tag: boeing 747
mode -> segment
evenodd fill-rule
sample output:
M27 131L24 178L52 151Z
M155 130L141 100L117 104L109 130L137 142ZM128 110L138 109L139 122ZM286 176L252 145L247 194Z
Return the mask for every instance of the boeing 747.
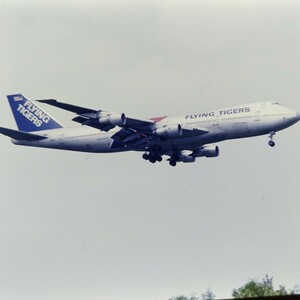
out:
M143 152L142 158L153 163L162 161L163 155L167 156L170 165L175 167L178 162L190 163L195 161L197 157L217 157L219 153L219 147L213 144L226 140L244 138L269 134L269 145L273 148L275 144L273 137L276 132L291 126L300 120L300 114L294 110L289 109L274 102L264 102L238 105L230 107L176 117L163 117L144 119L139 119L128 117L123 113L117 113L91 109L60 102L53 99L31 101L21 94L14 94L7 97L19 130L0 127L0 133L12 138L12 142L17 145L86 152L103 153L127 151L136 151ZM64 127L37 104L44 103L77 114L72 120L81 126L66 128Z

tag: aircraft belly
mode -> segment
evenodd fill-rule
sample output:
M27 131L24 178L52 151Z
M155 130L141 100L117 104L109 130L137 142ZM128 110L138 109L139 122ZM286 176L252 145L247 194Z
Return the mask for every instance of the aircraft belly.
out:
M288 122L285 121L281 118L267 119L260 118L262 119L257 119L250 122L246 122L236 123L232 124L232 128L228 131L229 133L227 137L228 139L232 139L239 138L255 136L267 134L272 131L278 131L286 128L292 125Z
M251 136L260 135L265 134L272 130L271 127L272 127L270 123L268 122L258 121L254 121L249 124L249 131Z
M285 121L281 118L276 118L272 120L266 120L254 121L249 124L250 137L251 136L253 136L267 134L272 131L278 131L286 128L293 125Z
M105 152L109 152L111 143L111 139L108 137L106 138L100 138L94 139L84 138L71 141L70 140L67 144L67 148L70 150L76 151L91 152L100 152L98 153Z
M266 123L260 120L255 120L257 121L245 122L233 123L229 129L228 130L227 139L234 139L250 137L260 135L266 134L272 131L270 124L266 124Z
M248 122L236 122L231 125L228 131L228 133L227 137L230 138L237 138L246 137L250 135L250 131Z

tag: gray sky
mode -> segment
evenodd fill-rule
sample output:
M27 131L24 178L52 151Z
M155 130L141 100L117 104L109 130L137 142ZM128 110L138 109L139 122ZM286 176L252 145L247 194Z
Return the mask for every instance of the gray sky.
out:
M276 148L267 147L267 136L220 143L220 157L215 159L199 159L195 164L180 164L174 169L166 163L152 165L142 160L139 153L99 154L76 153L14 146L7 137L1 136L0 201L0 298L8 300L97 299L164 300L179 294L202 294L209 286L218 297L229 297L233 288L237 288L252 278L261 279L266 274L273 276L275 285L283 284L290 289L300 283L299 196L299 123L276 135ZM254 101L275 100L288 107L300 110L300 1L269 1L215 1L62 1L7 1L0 2L0 87L0 124L5 127L16 128L6 97L10 93L23 93L32 99L53 98L87 107L123 112L134 117L152 117L162 115L177 115ZM47 106L49 112L67 125L72 115Z

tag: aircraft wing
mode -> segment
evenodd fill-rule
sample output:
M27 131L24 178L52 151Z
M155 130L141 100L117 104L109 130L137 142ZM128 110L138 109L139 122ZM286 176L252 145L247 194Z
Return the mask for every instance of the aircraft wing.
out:
M117 113L91 109L60 102L53 99L48 99L44 100L37 100L37 101L51 105L77 114L72 120L78 123L105 131L108 131L116 126L122 128L111 137L115 140L124 143L128 148L137 149L143 149L154 145L158 145L161 143L161 139L167 138L167 134L155 134L154 132L156 129L154 124L157 123L155 119L139 119L127 117L122 113ZM184 125L174 124L180 133L178 136L187 137L202 135L208 133L207 128L196 128Z
M78 116L72 119L74 121L81 124L99 129L104 131L108 131L116 126L124 128L132 128L136 130L144 130L150 125L154 124L155 122L151 120L144 119L128 118L123 114L114 113L91 109L60 102L54 99L47 99L43 100L36 100L36 101L57 107L77 114Z
M10 137L16 140L25 140L32 141L37 140L46 139L47 137L35 134L27 133L28 132L19 131L7 128L1 127L0 128L0 133L2 133L2 134Z
M78 114L94 113L98 112L98 111L91 109L73 105L65 103L60 102L54 99L47 99L43 100L35 100L39 102L48 104L65 110Z
M36 100L36 101L60 108L77 114L78 115L71 120L73 121L88 126L105 131L108 131L116 126L122 128L111 137L115 140L124 143L129 148L142 148L147 147L151 143L159 142L159 138L153 136L153 130L151 125L155 124L154 120L131 118L127 117L123 114L113 113L82 107L60 102L54 99L47 99L43 100Z
M152 131L148 132L147 130L140 129L142 130L135 130L131 128L123 128L111 137L115 140L125 143L128 148L132 148L134 149L138 148L140 149L144 149L150 146L160 145L161 141L161 137L155 134L154 135ZM189 137L203 135L209 132L206 128L195 128L187 126L181 126L182 132L180 136L183 137Z

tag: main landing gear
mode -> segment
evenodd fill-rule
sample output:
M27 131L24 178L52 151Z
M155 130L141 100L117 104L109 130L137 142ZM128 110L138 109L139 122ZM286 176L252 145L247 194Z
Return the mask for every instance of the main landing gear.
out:
M148 162L154 163L158 161L159 162L163 161L162 160L162 158L159 154L152 152L148 152L150 153L145 152L142 157L143 159L148 160L150 161Z
M169 165L173 167L175 167L178 161L180 160L179 155L175 154L174 154L170 157L169 161Z
M275 131L271 131L273 132L270 132L269 136L270 140L269 140L268 144L270 147L274 147L275 146L275 142L273 140L273 136L275 135Z
M152 151L149 150L145 152L142 156L143 159L147 160L152 163L161 162L162 160L162 155L161 157L162 152L161 149L152 149ZM174 154L167 160L169 161L169 165L175 167L177 163L180 159L178 155Z
M169 163L169 165L175 167L177 163L175 160L170 160Z

